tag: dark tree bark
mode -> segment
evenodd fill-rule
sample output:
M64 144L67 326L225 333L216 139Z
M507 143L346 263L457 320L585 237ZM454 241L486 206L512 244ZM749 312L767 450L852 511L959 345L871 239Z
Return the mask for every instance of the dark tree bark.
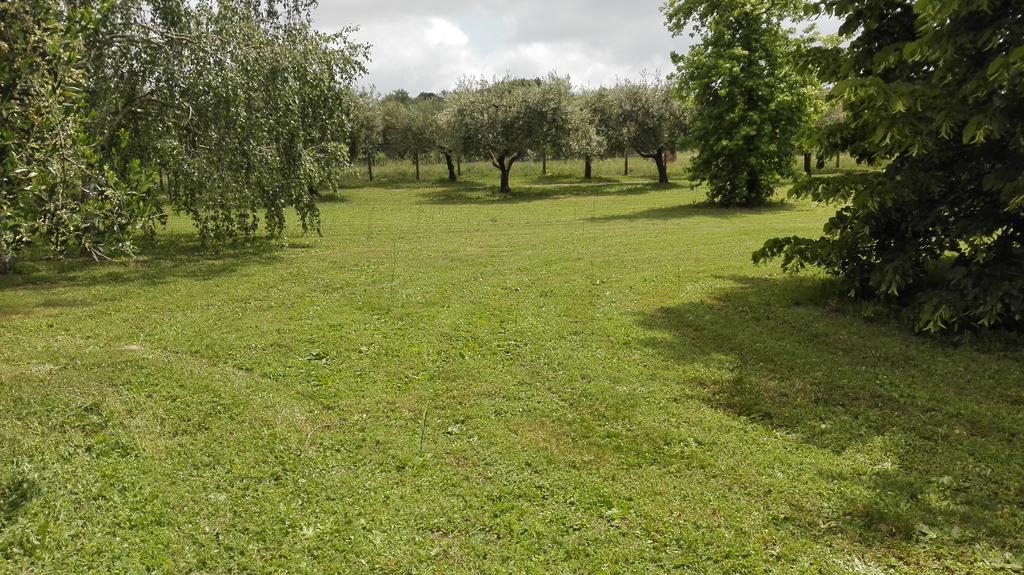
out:
M511 190L509 180L509 176L510 172L508 168L501 168L501 175L500 192L503 194L510 194Z
M804 172L808 175L812 175L812 154L806 152L803 154L803 158Z
M546 176L548 174L547 167L547 156L546 151L542 153L542 175Z
M451 151L444 152L448 171L448 175L449 181L454 182L458 181L458 176L456 173L456 169Z
M416 172L416 180L419 181L420 179L420 161L418 153L414 155L414 161Z
M826 159L824 155L819 154L816 158L816 167L819 171L825 169L826 165Z
M637 152L641 157L653 160L656 164L659 176L659 184L664 185L669 184L669 179L667 169L667 162L664 148L660 148L654 153L649 153Z
M759 175L755 170L750 170L747 175L746 188L746 205L752 205L762 203L761 180Z
M588 180L592 179L592 157L587 156L584 158L585 164L585 169L584 178Z
M667 164L664 149L659 149L655 159L656 164L659 174L659 184L665 185L669 183L669 179L667 171Z
M372 182L374 181L373 166L373 158L371 155L367 155L367 166L369 177L369 181Z
M836 156L836 168L837 170L841 168L841 156L842 155L838 154Z
M625 176L629 176L629 154L627 150L625 153L624 151L624 159L625 165L624 174Z
M501 171L501 186L500 190L502 194L511 194L510 180L510 171L515 162L519 160L521 156L518 152L510 156L506 154L499 156L492 156L492 165Z

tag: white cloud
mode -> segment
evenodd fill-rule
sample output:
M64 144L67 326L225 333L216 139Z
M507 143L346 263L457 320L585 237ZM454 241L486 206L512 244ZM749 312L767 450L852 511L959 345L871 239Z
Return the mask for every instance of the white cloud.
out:
M456 47L466 46L469 42L468 38L458 26L443 18L433 17L428 19L428 24L425 29L423 35L426 44L431 47L437 47L441 46Z
M658 8L663 0L558 0L517 0L498 14L473 0L393 0L385 4L363 0L323 0L314 17L319 28L330 31L350 24L361 27L355 39L372 44L372 61L363 84L374 85L384 93L401 87L413 94L423 91L436 92L452 88L465 76L490 78L507 74L523 77L543 76L552 71L571 76L575 83L590 86L613 83L619 78L639 78L642 72L671 72L670 51L684 49L688 39L673 39L664 27Z

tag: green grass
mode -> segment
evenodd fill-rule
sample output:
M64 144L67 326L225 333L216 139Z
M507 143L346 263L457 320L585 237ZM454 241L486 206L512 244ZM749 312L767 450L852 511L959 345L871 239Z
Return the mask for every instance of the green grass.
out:
M197 248L186 222L176 219L143 259L109 264L22 262L21 273L0 282L0 571L41 573L382 573L1014 573L1024 557L1024 353L1017 338L991 336L960 345L913 336L905 327L830 304L823 280L750 265L750 253L770 236L818 233L829 210L791 201L752 211L698 208L701 192L685 186L658 189L639 177L582 184L570 177L579 166L554 163L552 177L538 178L536 165L517 165L514 197L497 197L495 171L468 165L472 180L448 188L435 173L418 185L403 180L403 166L382 167L375 187L346 190L323 204L324 237L239 245L216 253ZM608 176L618 163L600 163L596 175Z

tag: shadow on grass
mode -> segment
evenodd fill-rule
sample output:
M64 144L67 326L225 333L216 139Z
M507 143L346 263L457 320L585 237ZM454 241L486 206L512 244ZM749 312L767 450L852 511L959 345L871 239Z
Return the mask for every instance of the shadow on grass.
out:
M639 183L615 181L611 183L591 183L585 182L557 183L540 186L521 185L513 187L512 193L502 194L496 186L483 186L477 185L469 187L443 189L427 193L425 203L445 205L503 203L520 203L566 197L585 197L615 195L638 195L661 191L679 189L681 185L673 184L663 185L656 183Z
M266 264L280 259L282 250L303 248L304 244L300 241L286 248L274 241L263 238L240 240L223 246L203 247L194 233L166 232L157 233L155 240L142 242L139 247L140 258L125 258L99 263L87 258L59 260L33 259L29 256L18 263L14 273L0 277L0 292L6 289L50 290L56 288L83 285L123 284L128 285L152 285L183 278L204 281L232 273L243 267L258 263ZM54 299L49 307L74 307L74 302ZM41 306L52 299L45 298L40 301ZM0 316L5 312L0 306Z
M797 205L783 201L775 201L762 206L747 208L733 208L717 207L702 203L687 204L683 205L649 209L637 212L591 218L592 221L653 220L665 220L680 219L698 216L730 219L736 217L752 215L766 215L795 210Z
M343 195L343 191L336 191L322 194L317 200L317 204L343 204L348 203L351 201L347 196Z
M773 281L748 278L727 278L737 285L714 300L663 308L639 319L642 325L660 334L643 342L670 359L689 364L715 364L726 373L703 382L697 394L710 405L795 438L860 464L861 472L831 479L857 484L857 489L844 488L834 517L803 517L797 521L815 537L825 528L857 542L880 545L925 543L932 540L956 545L987 544L1019 552L1024 548L1024 401L1024 357L1019 336L1004 334L957 348L948 342L916 337L893 325L877 325L821 306L830 296L827 282L800 277Z

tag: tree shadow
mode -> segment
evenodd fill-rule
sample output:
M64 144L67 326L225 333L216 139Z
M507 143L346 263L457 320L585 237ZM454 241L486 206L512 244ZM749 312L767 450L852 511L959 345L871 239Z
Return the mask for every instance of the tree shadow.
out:
M342 190L323 193L322 195L316 199L318 204L343 204L351 202L351 201L348 197L344 195Z
M582 175L561 173L550 173L545 175L520 177L520 181L531 186L541 186L560 183L565 184L587 185L588 184L608 184L621 183L621 180L612 177L602 176L594 176L589 180L585 180Z
M468 188L448 188L426 193L425 203L444 205L507 203L520 203L568 197L617 196L639 195L662 191L675 190L681 188L679 184L637 183L624 182L612 180L611 183L592 183L580 182L535 186L525 185L513 186L512 193L502 194L497 186L476 186Z
M705 203L697 203L649 209L636 212L590 218L597 222L606 221L665 220L680 219L699 216L705 217L729 219L751 215L765 215L796 210L796 204L782 200L771 202L761 206L745 208L732 208L712 206Z
M1004 334L966 345L913 336L900 327L853 318L822 305L832 292L826 282L802 277L771 281L744 277L729 277L735 287L711 300L658 309L638 321L659 335L643 342L674 361L714 367L695 392L708 404L850 460L871 460L870 471L824 479L856 484L858 489L843 489L841 508L834 517L805 516L799 521L813 536L820 536L823 522L845 537L861 543L887 545L935 539L964 546L985 543L1020 552L1024 522L1024 390L1022 337Z
M233 273L241 268L255 264L268 264L281 259L283 250L304 248L302 241L286 247L276 241L264 238L251 238L217 246L204 246L194 234L179 232L162 232L152 240L140 243L137 258L120 258L105 262L96 262L89 258L61 259L28 258L18 263L14 273L0 277L0 292L7 290L27 290L48 291L53 289L86 285L154 285L177 279L210 280ZM41 297L38 305L55 306L75 306L64 298ZM0 315L20 312L0 306Z

